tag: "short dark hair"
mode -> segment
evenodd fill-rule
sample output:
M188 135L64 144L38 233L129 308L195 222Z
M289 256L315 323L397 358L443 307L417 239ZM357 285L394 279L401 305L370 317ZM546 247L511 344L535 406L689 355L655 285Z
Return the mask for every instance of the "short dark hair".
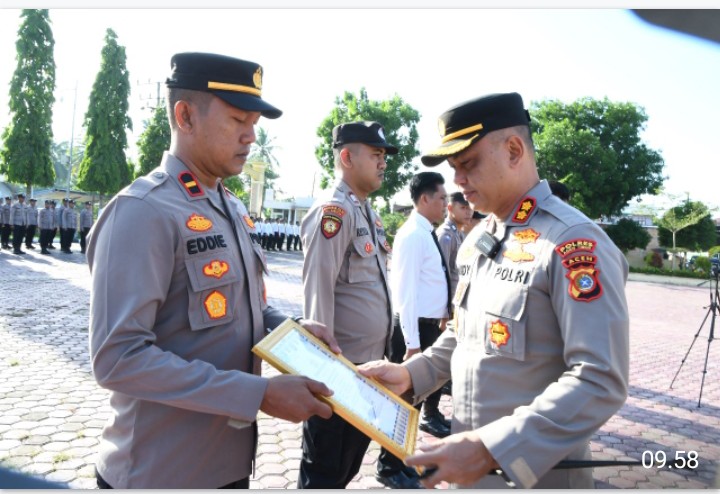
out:
M558 197L563 201L568 202L570 198L570 193L569 189L566 185L561 182L557 181L550 181L549 184L551 190L554 195Z
M197 105L200 109L201 113L205 114L213 95L212 93L180 88L167 88L167 115L171 129L177 129L178 126L174 116L174 108L176 103L181 100L191 102Z
M465 198L462 192L455 192L450 195L450 203L458 203L463 205L467 205L469 204L467 200Z
M410 183L410 191L412 200L414 204L418 203L421 196L427 193L435 193L437 190L439 185L443 185L445 182L444 178L440 173L434 172L422 172L413 176L413 177Z

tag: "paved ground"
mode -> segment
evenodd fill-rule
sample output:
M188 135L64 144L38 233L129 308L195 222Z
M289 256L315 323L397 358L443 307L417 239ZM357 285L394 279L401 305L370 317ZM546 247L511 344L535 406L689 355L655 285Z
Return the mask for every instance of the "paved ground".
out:
M88 363L87 330L89 274L81 254L42 256L33 252L22 258L1 251L0 256L0 279L3 289L0 299L0 464L80 489L94 487L93 464L98 440L104 421L108 418L107 393L95 385ZM635 467L596 468L594 474L598 488L713 488L720 455L720 344L709 345L710 321L699 331L710 300L708 284L699 287L694 279L685 286L629 281L628 295L631 312L631 357L630 396L625 406L592 439L595 459L639 459L652 453L672 458L681 451L697 453L698 466L692 471ZM251 488L294 488L300 454L300 426L261 415L259 457ZM300 286L301 256L294 253L270 253L269 302L296 314L300 312L301 292ZM349 488L374 489L383 487L373 479L374 464L379 448L373 443L361 470ZM708 360L701 406L697 408L706 355ZM451 413L450 402L444 396L442 404L445 414ZM672 391L668 386L685 358ZM434 438L420 432L420 442L431 442ZM275 373L265 366L264 373ZM670 278L669 283L684 283Z

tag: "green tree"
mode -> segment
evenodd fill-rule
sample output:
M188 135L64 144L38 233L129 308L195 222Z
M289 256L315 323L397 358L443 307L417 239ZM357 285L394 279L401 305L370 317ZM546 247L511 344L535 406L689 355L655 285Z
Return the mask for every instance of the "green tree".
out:
M347 91L335 100L335 107L321 123L316 132L322 142L315 148L316 156L322 168L321 188L327 188L334 177L335 172L332 145L332 128L341 123L364 120L376 121L383 125L386 139L391 144L399 149L398 154L388 157L383 185L375 194L385 200L386 205L389 205L389 199L398 191L405 186L417 169L411 161L421 153L416 147L418 136L416 127L420 117L419 112L406 103L397 94L387 101L369 100L366 90L362 88L357 96Z
M53 141L52 124L52 107L55 100L54 95L55 81L54 40L47 10L37 10L27 9L22 11L16 46L17 54L17 66L10 82L10 99L9 103L10 123L4 130L2 134L3 147L0 151L0 171L7 173L8 179L13 182L26 184L27 194L30 194L32 185L49 186L54 183L55 177L51 151Z
M58 143L53 143L51 152L52 156L53 165L55 172L55 187L61 189L74 188L77 178L77 170L80 162L82 161L84 153L84 147L81 143L73 145L72 154L70 151L70 142L65 141ZM71 166L68 165L71 160Z
M684 204L671 208L664 213L662 217L655 218L654 222L659 228L658 236L660 245L670 247L671 252L675 253L679 250L678 233L687 228L700 222L704 217L708 216L708 210L706 206L700 202L686 201ZM674 269L675 261L675 257L673 254L672 258L671 269ZM710 242L710 247L714 244Z
M126 65L126 57L125 48L117 43L117 36L111 29L107 29L101 56L101 67L92 88L88 110L85 115L84 124L86 128L85 145L85 152L78 175L78 187L87 191L96 191L102 194L114 194L124 186L130 183L133 175L125 155L127 144L126 129L132 129L132 122L128 115L130 86L129 75Z
M622 218L616 224L608 226L605 230L607 234L620 250L624 253L636 248L645 249L651 240L651 235L640 225L635 221L628 218Z
M170 143L171 132L165 105L160 105L154 109L150 120L145 122L145 129L137 142L139 153L138 161L139 167L136 171L135 177L144 176L159 165L164 152L169 149Z
M672 230L664 226L659 227L658 238L660 245L669 246L673 245L675 248L693 251L706 251L715 245L716 241L716 236L715 225L711 218L710 211L705 204L699 202L687 201L681 205L674 208L675 212L670 211L665 214L671 213L674 218L680 217L684 217L693 219L698 218L695 222L684 227L676 231L675 240L674 246Z
M656 194L663 181L662 173L664 162L659 152L648 148L639 138L648 118L643 109L631 103L613 102L607 99L597 100L585 97L567 105L554 99L531 104L530 111L532 118L531 125L537 152L538 169L543 178L559 180L566 184L572 192L571 203L591 218L619 215L632 198L645 193Z
M268 132L263 127L258 127L257 131L256 140L253 145L248 161L261 161L266 164L264 179L264 189L274 189L274 182L279 176L275 168L279 163L274 153L278 147L274 144L275 138L270 136ZM249 189L249 178L246 185Z
M223 180L223 184L239 198L244 204L248 204L249 200L249 193L246 191L248 190L243 180L238 176L231 176Z

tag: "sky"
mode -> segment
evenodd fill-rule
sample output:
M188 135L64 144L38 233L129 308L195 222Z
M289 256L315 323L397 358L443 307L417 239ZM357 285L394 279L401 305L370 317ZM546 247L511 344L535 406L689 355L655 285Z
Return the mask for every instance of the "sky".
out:
M460 9L456 8L378 9L66 9L50 9L54 37L57 87L53 129L55 141L69 141L73 133L73 104L75 100L74 134L76 142L83 138L82 120L87 108L87 98L100 67L100 55L107 27L114 30L125 49L132 87L130 110L134 125L128 156L136 157L135 145L158 94L169 72L171 55L184 51L210 51L258 62L264 67L263 98L285 112L278 120L261 119L260 123L275 139L281 197L317 195L320 172L313 150L320 143L315 130L332 109L336 97L365 88L370 99L381 100L397 95L421 113L418 148L423 151L438 143L437 118L446 109L468 99L495 92L520 92L527 106L534 101L557 99L568 103L582 97L628 102L641 106L649 117L641 137L648 146L661 152L665 161L666 191L673 196L700 201L720 209L717 142L720 111L720 44L647 24L627 9L526 9ZM9 83L16 65L15 49L20 9L0 9L0 129L8 124ZM456 190L449 167L445 163L434 169L446 175L448 192ZM644 198L632 205L663 205L663 201ZM395 196L398 202L409 203L408 192Z

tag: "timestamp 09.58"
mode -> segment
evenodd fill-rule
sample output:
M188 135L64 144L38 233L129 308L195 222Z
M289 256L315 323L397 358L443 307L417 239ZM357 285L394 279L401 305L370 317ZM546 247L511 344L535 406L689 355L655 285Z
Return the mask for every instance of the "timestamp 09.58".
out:
M689 469L693 470L699 466L699 454L695 451L686 451L678 450L674 452L674 455L665 453L664 451L651 451L647 450L642 453L641 461L643 468L666 468Z

